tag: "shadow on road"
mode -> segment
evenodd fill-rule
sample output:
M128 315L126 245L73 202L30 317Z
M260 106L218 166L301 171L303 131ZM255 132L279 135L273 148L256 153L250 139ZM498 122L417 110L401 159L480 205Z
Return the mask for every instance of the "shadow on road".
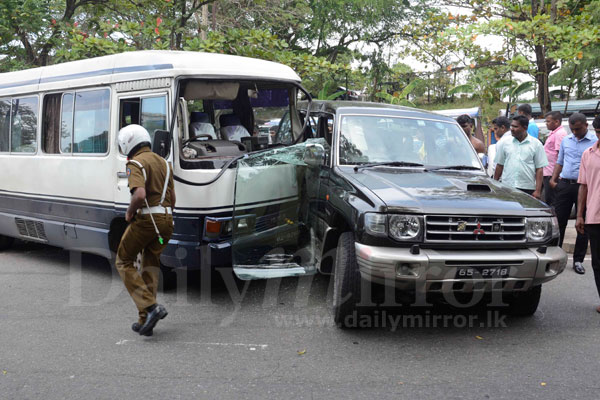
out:
M331 304L333 283L329 276L317 275L299 278L288 278L252 281L242 281L236 278L230 267L205 271L175 270L177 285L164 291L161 286L162 296L173 299L184 298L188 305L207 303L222 310L223 314L232 313L236 317L242 317L245 310L264 312L272 317L274 326L287 329L323 327L334 327ZM436 299L425 306L414 306L414 302L402 301L395 297L359 308L349 325L357 329L345 330L349 332L389 330L389 331L408 330L415 332L442 328L448 330L479 328L498 329L510 327L512 329L531 325L533 321L543 319L543 313L538 312L533 318L523 318L509 317L505 314L506 308L500 307L491 308L481 304L471 307L464 307ZM82 274L82 287L90 288L94 284L120 287L120 279L109 260L95 255L66 251L58 248L36 243L18 241L6 252L25 254L36 264L48 263L71 274L76 270ZM468 303L469 299L463 299L462 305Z

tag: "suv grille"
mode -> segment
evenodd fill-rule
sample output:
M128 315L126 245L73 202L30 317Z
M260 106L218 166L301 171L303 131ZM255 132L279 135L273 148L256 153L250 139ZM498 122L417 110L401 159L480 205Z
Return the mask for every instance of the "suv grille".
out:
M448 242L459 243L464 242L468 243L473 242L483 242L524 243L526 240L525 223L526 219L523 217L504 217L486 216L482 217L472 216L434 216L425 216L425 224L426 228L425 237L425 241L431 243L443 243Z

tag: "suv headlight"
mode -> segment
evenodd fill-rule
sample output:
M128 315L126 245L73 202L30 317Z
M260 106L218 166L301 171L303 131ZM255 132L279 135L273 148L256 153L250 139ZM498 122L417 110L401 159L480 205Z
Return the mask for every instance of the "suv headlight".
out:
M530 242L543 242L548 240L552 238L558 237L559 233L558 226L558 222L556 217L541 217L539 218L527 218L526 229L527 240Z
M419 239L422 233L422 218L412 215L391 215L389 218L389 235L396 240L409 241Z
M368 234L373 236L386 237L389 235L392 239L403 241L414 241L422 239L423 227L423 218L419 216L409 215L390 215L375 213L365 213L365 229Z

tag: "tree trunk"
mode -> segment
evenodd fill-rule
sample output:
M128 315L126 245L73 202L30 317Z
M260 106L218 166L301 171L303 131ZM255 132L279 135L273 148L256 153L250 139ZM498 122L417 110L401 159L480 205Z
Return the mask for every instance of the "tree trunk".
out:
M545 55L545 49L541 46L535 46L536 61L537 69L535 77L535 80L537 84L537 96L541 109L542 115L544 115L552 110L549 92L549 72L548 61Z

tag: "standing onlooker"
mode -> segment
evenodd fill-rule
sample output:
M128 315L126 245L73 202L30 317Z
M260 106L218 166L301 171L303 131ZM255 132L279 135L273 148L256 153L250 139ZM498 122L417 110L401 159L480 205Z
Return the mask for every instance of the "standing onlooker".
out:
M577 231L582 234L587 233L589 236L591 248L592 264L596 286L600 296L600 116L596 116L593 124L598 140L596 145L589 148L585 151L582 156L578 179L579 187L578 209L576 227ZM600 305L595 310L600 313Z
M477 153L485 153L485 146L483 142L472 135L474 124L474 120L468 114L464 114L457 117L456 121L461 127L467 135Z
M565 232L569 217L574 204L577 204L579 185L577 181L579 174L580 164L583 152L593 145L598 140L594 134L588 133L586 116L580 113L574 113L569 118L569 126L572 133L563 139L552 177L549 184L555 191L554 207L557 215L560 233L560 241L558 245L562 246ZM583 260L587 251L588 239L586 234L578 232L573 255L573 267L576 273L584 274Z
M495 159L496 155L496 148L498 144L501 140L505 140L511 137L510 131L510 120L503 116L495 118L492 122L492 129L491 131L494 135L496 140L496 144L491 144L488 148L488 175L492 177L494 176L494 172L496 165Z
M533 120L532 115L532 107L528 104L521 104L517 109L518 115L522 115L526 117L529 121L527 129L528 134L535 138L539 138L539 129Z
M495 170L494 179L499 180L502 178L502 182L540 199L541 195L543 176L542 168L548 164L543 146L539 140L527 134L528 119L524 116L515 116L510 124L512 137L500 141L497 146L497 152L495 160L497 164Z
M553 205L554 197L555 197L554 190L549 183L553 173L555 164L557 159L562 141L568 134L562 125L562 114L558 111L551 111L545 115L546 127L550 132L545 141L544 148L548 161L548 166L544 167L543 172L544 201L549 205Z

